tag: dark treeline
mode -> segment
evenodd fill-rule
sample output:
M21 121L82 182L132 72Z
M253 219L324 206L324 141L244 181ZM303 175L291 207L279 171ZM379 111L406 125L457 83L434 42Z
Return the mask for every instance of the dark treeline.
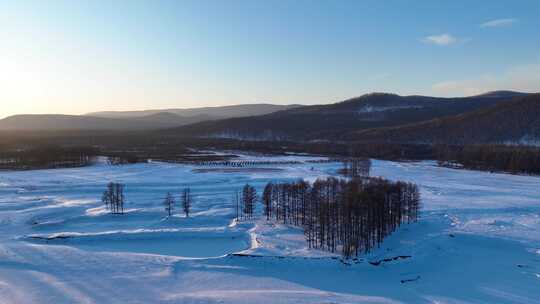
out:
M493 145L445 145L417 144L374 141L364 142L338 141L255 141L213 138L193 138L155 132L134 132L92 131L67 132L0 132L0 169L28 169L86 165L94 155L109 156L113 164L140 162L146 162L150 159L169 162L211 164L215 162L231 162L230 166L240 165L245 166L249 164L238 164L231 161L233 155L212 155L196 152L198 150L236 150L275 154L291 153L289 152L316 154L339 159L345 157L382 159L387 160L438 160L445 164L459 162L466 168L519 173L540 173L538 158L540 154L540 147ZM75 149L86 151L80 160L70 151ZM92 147L90 148L72 148L74 147Z
M366 157L391 160L410 159L434 159L433 149L428 145L379 143L359 143L339 141L256 141L215 138L197 138L171 134L165 134L159 131L146 132L94 131L69 131L28 132L0 132L0 150L18 151L22 149L34 149L48 146L63 147L68 146L93 147L99 150L99 155L144 161L150 159L175 162L190 161L210 161L229 160L227 156L220 158L215 155L205 155L195 151L200 150L235 150L274 154L281 154L289 152L317 154L332 157Z
M41 148L11 151L0 151L0 169L20 170L33 169L66 168L64 167L79 167L91 164L95 159L97 153L96 149L84 147L71 148L43 147Z
M480 145L476 146L437 146L437 160L442 166L461 167L471 169L495 171L501 171L515 173L540 174L540 148L536 147L510 146Z
M268 183L264 189L262 199L264 214L267 219L304 228L306 239L309 247L335 252L341 250L342 255L347 258L370 251L373 247L379 247L383 239L394 231L403 223L409 223L417 220L420 206L420 196L418 188L415 184L400 182L393 182L380 178L367 178L347 180L332 178L318 180L312 184L302 181L287 183Z

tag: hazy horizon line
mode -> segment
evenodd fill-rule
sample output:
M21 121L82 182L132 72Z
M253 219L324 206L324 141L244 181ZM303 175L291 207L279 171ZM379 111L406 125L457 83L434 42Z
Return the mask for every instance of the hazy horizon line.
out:
M368 95L377 94L385 94L396 95L405 97L410 96L423 96L441 98L461 98L478 96L495 92L512 92L528 94L535 94L540 92L535 92L522 90L502 89L491 90L478 94L465 94L458 96L442 96L422 94L402 94L385 91L375 91L358 95L340 100L323 103L278 103L266 102L240 103L236 103L220 105L193 107L175 107L153 108L118 109L110 110L99 110L80 113L41 112L31 113L19 113L0 116L0 119L3 119L15 116L26 115L48 115L71 116L92 116L92 114L103 113L143 112L157 111L166 112L172 110L186 110L210 108L231 107L237 106L258 105L292 106L294 105L303 106L307 106L331 104L337 103L357 98Z

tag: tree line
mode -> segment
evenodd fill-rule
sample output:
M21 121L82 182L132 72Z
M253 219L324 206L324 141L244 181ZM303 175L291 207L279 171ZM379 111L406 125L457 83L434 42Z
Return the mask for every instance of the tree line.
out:
M194 154L191 149L202 150L211 148L227 150L237 150L276 154L291 153L305 153L328 156L332 160L339 160L343 157L370 158L389 160L437 160L444 165L461 164L464 168L482 170L534 174L540 174L540 148L531 146L482 144L474 145L440 144L420 144L373 141L353 142L320 141L314 142L254 141L241 141L229 139L203 138L186 138L142 136L121 133L96 136L95 131L77 136L70 134L38 134L21 136L21 134L0 134L0 169L14 170L71 167L91 165L97 155L109 157L110 164L121 164L139 162L146 162L150 159L173 162L213 165L215 161L224 163L219 165L232 166L242 166L253 165L248 163L230 163L229 156L217 155Z
M4 150L0 151L0 169L18 170L41 169L80 167L89 165L94 162L97 153L96 149L87 147L71 148L67 148L48 146L44 147L14 150Z
M344 180L331 177L326 179L319 179L312 184L302 180L286 183L268 183L264 188L261 199L263 207L263 213L266 219L303 228L309 248L313 248L336 252L340 249L342 255L346 258L368 252L375 247L380 246L382 240L394 231L403 223L417 222L420 205L420 194L418 188L415 184L398 181L393 182L380 178L368 178ZM242 208L244 218L252 218L252 213L251 204L254 188L246 184L238 201Z
M501 171L515 173L540 174L540 148L536 147L516 146L484 145L456 146L440 145L436 147L437 155L436 159L440 165L454 167L459 166L468 169L495 171Z

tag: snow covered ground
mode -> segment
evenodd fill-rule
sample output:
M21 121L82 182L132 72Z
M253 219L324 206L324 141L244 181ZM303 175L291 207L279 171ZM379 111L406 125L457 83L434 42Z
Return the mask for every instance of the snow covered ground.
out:
M159 163L113 166L102 163L86 168L9 172L0 172L0 303L540 303L540 178L441 168L431 162L409 163L374 161L372 175L417 182L421 188L424 209L419 223L406 225L386 240L381 248L356 260L344 261L328 253L306 249L301 229L268 223L264 220L235 223L231 194L249 181L260 191L265 182L303 178L310 180L337 173L338 163L305 163L230 170L194 170L201 168L183 165ZM177 195L187 186L191 187L195 199L192 218L185 218L179 214L167 219L161 202L168 191ZM108 181L126 183L127 215L109 215L99 201ZM308 160L314 158L290 155L282 157L264 157L264 160ZM243 155L242 160L260 159L256 156Z

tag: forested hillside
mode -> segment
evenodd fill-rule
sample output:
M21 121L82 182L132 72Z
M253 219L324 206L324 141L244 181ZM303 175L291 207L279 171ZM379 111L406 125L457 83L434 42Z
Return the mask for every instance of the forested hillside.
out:
M510 100L513 96L519 96L523 93L511 92L506 92L502 94L493 94L467 97L463 98L443 98L420 96L401 96L393 94L379 93L374 93L332 104L303 107L281 111L266 115L204 122L173 129L167 132L186 136L199 136L261 140L285 140L343 139L347 133L354 131L382 127L396 126L459 114L495 105L502 102Z
M540 94L532 94L527 96L515 98L512 102L499 104L494 106L455 116L437 119L405 126L354 132L348 138L352 140L370 140L391 142L424 143L467 144L492 143L538 145L540 141Z

